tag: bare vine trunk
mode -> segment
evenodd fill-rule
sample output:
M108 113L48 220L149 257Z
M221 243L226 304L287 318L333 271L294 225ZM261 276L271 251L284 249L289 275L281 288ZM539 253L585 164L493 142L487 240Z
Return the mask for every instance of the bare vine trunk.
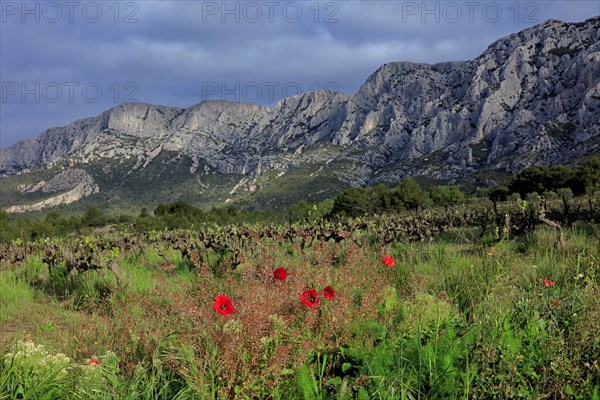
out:
M562 227L557 223L546 218L545 214L546 212L546 205L544 200L540 201L539 213L538 217L540 221L554 228L558 229L559 233L559 236L557 240L557 244L560 248L564 248L566 243L565 242Z

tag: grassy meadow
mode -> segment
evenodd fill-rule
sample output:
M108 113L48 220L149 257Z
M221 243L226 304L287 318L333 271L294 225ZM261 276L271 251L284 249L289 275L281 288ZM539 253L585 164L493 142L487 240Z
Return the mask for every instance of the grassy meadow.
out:
M576 224L565 231L564 245L558 245L556 231L544 225L521 237L506 237L483 245L475 233L466 231L448 232L429 242L382 244L376 240L316 241L303 249L298 241L257 240L256 251L241 252L237 269L229 268L228 261L211 254L197 266L181 258L181 253L169 247L146 246L118 256L123 285L119 288L112 271L90 271L73 275L59 264L50 270L39 254L30 254L22 265L3 265L0 274L0 399L494 399L600 399L600 230L596 224ZM217 295L227 295L234 311L224 316L215 305ZM311 303L301 302L301 295L312 288L317 292ZM287 273L285 280L275 279L274 270L283 267ZM329 286L334 291L325 298L322 291Z

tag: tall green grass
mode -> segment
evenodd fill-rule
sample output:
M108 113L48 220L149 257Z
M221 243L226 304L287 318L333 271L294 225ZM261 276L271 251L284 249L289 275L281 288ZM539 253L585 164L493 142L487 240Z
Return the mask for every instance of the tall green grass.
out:
M61 265L50 271L34 256L23 267L0 271L1 322L17 326L31 320L32 309L44 328L22 332L12 329L0 343L0 398L145 399L269 398L276 399L345 399L598 398L600 387L600 238L594 225L583 225L566 232L566 245L558 248L555 231L542 227L524 237L505 237L493 244L481 243L459 233L428 243L394 243L387 247L375 243L317 242L303 251L298 243L265 243L243 255L245 261L235 270L224 268L224 258L212 253L201 268L183 262L175 250L149 248L136 255L122 255L119 261L125 286L119 288L111 272L88 271L74 276ZM49 355L64 353L70 358L66 366L37 362L35 357L15 362L14 353L19 339L45 343ZM319 291L330 284L337 292L333 302L322 299L319 308L310 311L299 303L299 293L313 287ZM228 294L237 310L225 318L211 308L216 294ZM47 333L66 321L74 324L70 340L53 340ZM273 280L272 272L276 267L285 267L290 275L285 283ZM397 260L393 269L380 264L382 255L391 254ZM171 268L165 268L159 250L167 255ZM100 366L87 365L91 358L100 360Z

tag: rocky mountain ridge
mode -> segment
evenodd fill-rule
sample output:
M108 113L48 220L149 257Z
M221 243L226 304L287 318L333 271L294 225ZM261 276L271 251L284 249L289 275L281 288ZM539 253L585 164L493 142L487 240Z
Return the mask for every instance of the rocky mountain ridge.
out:
M434 64L399 62L385 64L373 73L355 95L319 90L283 99L272 108L228 101L206 101L188 108L167 107L140 103L124 103L95 117L79 120L61 128L51 128L35 138L26 139L0 152L0 178L59 165L76 165L82 169L101 160L133 161L130 173L146 168L159 154L174 153L191 160L189 174L216 172L256 178L270 171L284 173L307 163L318 163L339 180L349 185L363 185L381 181L396 182L408 176L419 175L456 182L460 180L476 180L480 171L497 170L515 173L532 164L568 163L580 157L600 152L600 16L581 23L567 23L552 20L496 41L475 60Z

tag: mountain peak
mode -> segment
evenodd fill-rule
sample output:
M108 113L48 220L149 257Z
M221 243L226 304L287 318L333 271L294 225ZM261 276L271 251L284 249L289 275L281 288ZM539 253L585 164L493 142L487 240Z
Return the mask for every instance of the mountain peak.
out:
M99 162L131 163L125 177L134 176L155 165L165 165L166 171L185 164L185 173L196 182L189 190L201 199L208 195L205 181L214 174L240 177L228 190L235 194L244 187L256 187L258 180L265 179L266 184L277 185L267 172L273 171L277 177L295 170L314 171L300 176L307 181L318 179L325 170L329 184L360 185L381 181L396 182L408 176L421 175L454 183L467 181L477 184L491 171L518 172L529 165L564 163L600 151L600 56L600 18L596 17L582 23L550 21L498 40L474 60L424 64L405 61L386 63L371 74L355 95L325 90L318 90L285 98L271 108L254 104L217 100L207 100L187 108L171 107L139 103L123 103L95 117L77 121L62 128L49 129L34 140L24 140L0 152L0 176L8 176L33 170L75 164L92 176ZM115 191L118 185L100 184L99 193Z

